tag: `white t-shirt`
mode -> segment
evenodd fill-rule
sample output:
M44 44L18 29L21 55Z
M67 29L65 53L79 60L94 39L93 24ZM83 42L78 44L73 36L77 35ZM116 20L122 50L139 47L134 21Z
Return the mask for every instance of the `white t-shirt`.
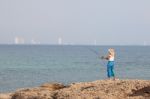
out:
M114 61L114 57L111 56L109 59L109 61Z

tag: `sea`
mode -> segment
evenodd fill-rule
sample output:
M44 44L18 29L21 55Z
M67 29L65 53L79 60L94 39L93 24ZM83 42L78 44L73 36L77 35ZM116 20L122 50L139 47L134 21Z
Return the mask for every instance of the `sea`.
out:
M76 82L83 82L107 79L107 74L106 69L107 61L100 58L102 56L106 56L109 48L114 48L116 52L115 65L115 74L117 78L122 79L139 79L150 80L150 46L96 46L80 45L76 46L70 45L0 45L0 93L9 92L14 91L21 88L25 88L39 86L44 83L49 83L47 82L53 83L55 82L65 84L70 84Z

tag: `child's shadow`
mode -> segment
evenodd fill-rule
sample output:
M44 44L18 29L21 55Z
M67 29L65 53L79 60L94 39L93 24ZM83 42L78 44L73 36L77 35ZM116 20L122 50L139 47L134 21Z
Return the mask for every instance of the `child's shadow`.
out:
M150 86L147 87L145 87L141 89L137 90L132 90L133 93L128 96L137 96L150 97Z

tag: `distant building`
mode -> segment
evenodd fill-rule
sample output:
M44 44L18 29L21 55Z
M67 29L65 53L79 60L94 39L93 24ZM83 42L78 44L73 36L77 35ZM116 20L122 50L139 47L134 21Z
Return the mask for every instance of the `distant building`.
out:
M24 44L25 42L24 38L20 37L15 37L15 41L14 39L15 44Z
M33 38L31 41L31 44L36 44L36 42Z
M30 45L31 44L42 44L40 42L34 39L31 39Z
M94 45L97 45L97 41L95 39L94 41Z
M14 42L15 40L15 44L18 44L19 42L18 36L17 38L16 36Z
M62 45L62 38L60 36L58 39L58 45Z

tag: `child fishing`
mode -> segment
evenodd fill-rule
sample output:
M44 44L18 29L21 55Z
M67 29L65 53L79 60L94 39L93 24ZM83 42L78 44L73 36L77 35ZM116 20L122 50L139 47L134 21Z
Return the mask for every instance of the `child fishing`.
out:
M107 75L109 79L113 78L113 80L115 80L114 67L115 51L115 50L111 48L109 49L108 50L108 55L105 57L103 56L100 58L108 60L107 67Z

